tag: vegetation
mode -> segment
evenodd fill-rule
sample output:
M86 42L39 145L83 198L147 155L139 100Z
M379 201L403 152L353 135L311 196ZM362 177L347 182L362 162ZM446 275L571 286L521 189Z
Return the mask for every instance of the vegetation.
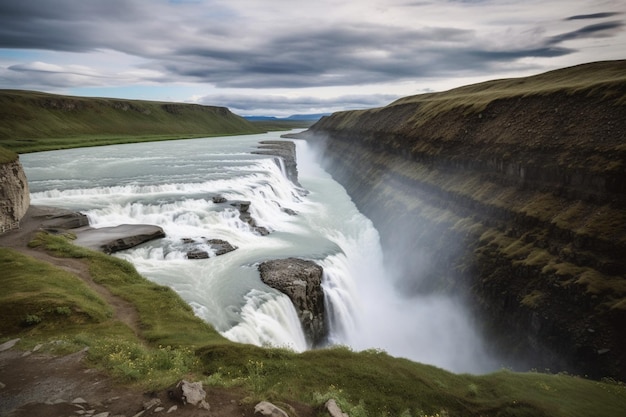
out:
M14 162L18 157L17 153L14 152L4 148L0 146L0 164L4 164Z
M188 104L102 98L90 98L55 95L31 91L9 90L0 90L0 145L19 153L75 147L184 138L259 133L263 131L244 119L232 113L227 108Z
M262 348L234 343L224 339L209 326L194 316L190 308L172 291L143 279L130 264L117 258L74 246L67 237L40 233L30 245L58 257L71 257L87 264L93 281L131 303L139 314L140 324L138 333L118 320L113 307L75 275L10 249L0 248L1 284L3 288L0 303L4 312L0 330L1 340L21 336L20 346L30 347L43 342L46 349L58 352L75 351L89 345L89 359L94 365L106 370L124 383L138 384L145 388L161 389L183 377L199 380L211 386L234 387L248 394L244 401L252 403L263 399L278 403L295 400L317 407L333 397L350 416L465 416L470 415L505 416L618 416L626 406L626 387L620 383L592 381L566 375L551 375L536 373L516 373L504 370L484 376L458 375L433 367L390 356L379 350L356 352L340 347L297 353L281 348Z
M467 112L476 113L482 111L490 102L515 97L523 97L541 95L547 95L555 92L569 94L585 93L596 94L599 89L607 100L615 100L618 105L626 105L626 96L623 88L626 81L626 61L609 61L604 63L596 63L571 67L548 72L534 76L490 81L461 87L444 92L417 95L402 98L390 104L390 107L407 104L420 104L420 109L413 119L417 123L435 117L439 114L450 111L455 108L465 108Z

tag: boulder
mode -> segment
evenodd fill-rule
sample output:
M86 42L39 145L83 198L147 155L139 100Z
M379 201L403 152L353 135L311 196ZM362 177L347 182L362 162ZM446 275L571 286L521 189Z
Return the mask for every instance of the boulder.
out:
M250 204L252 204L248 201L237 201L231 203L231 206L236 207L240 213L239 217L241 221L249 225L254 233L263 236L270 234L270 231L266 228L262 226L258 226L256 221L249 212Z
M339 407L334 399L330 399L325 403L325 407L331 417L349 417L347 413L342 412L341 408Z
M160 226L142 224L134 225L125 224L120 226L99 228L95 229L91 228L78 231L76 240L74 242L75 244L97 250L100 250L108 254L131 248L146 242L156 239L166 237L163 230Z
M206 410L210 409L209 405L206 401L206 393L203 388L202 382L190 382L182 379L174 388L168 391L168 395L171 399L176 400L185 405L190 404Z
M202 250L196 249L194 250L188 251L186 255L188 260L189 259L207 259L210 257L209 256L208 252Z
M254 417L289 417L289 415L283 410L271 403L266 401L262 401L255 406L254 413Z
M54 214L46 218L42 223L42 228L47 229L73 229L83 227L89 225L89 221L87 216L79 212L67 211L61 210L58 214Z
M218 239L209 239L205 242L207 242L215 252L216 256L219 256L228 253L237 249L237 248L228 242L224 240Z
M227 199L224 197L220 195L215 195L217 196L213 196L212 199L213 203L218 204L224 203L227 202Z
M287 295L295 306L308 343L313 346L319 346L327 336L327 327L325 317L324 293L322 287L323 268L312 261L295 258L266 261L259 265L261 280L267 285Z

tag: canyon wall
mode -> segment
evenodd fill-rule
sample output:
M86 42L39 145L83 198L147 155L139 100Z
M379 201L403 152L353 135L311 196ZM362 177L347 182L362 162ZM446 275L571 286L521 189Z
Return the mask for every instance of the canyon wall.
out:
M21 164L17 156L6 153L7 158L2 158L0 162L0 233L19 227L19 222L26 212L30 203L30 197L28 183ZM0 148L0 152L4 156L6 151Z
M526 78L489 82L448 91L404 98L382 108L337 113L324 118L299 136L322 148L330 173L344 186L362 212L370 218L379 230L388 268L395 270L398 285L405 293L436 292L459 295L471 305L495 351L523 369L566 371L597 378L609 376L626 380L626 210L626 60L583 65Z

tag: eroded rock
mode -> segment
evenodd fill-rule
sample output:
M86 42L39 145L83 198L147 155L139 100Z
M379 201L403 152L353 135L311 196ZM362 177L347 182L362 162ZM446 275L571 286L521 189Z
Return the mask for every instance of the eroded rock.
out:
M325 318L324 294L321 285L323 274L323 268L312 261L295 258L284 259L267 261L259 265L261 280L267 285L278 290L287 295L295 306L307 340L313 346L317 346L327 337L327 328Z
M130 225L126 224L124 225L94 229L86 229L77 232L77 238L74 242L75 244L97 250L100 250L108 254L131 248L146 242L156 239L166 237L163 230L160 226L142 224L138 225Z
M254 413L255 417L289 417L289 415L283 410L271 403L266 401L262 401L255 406Z

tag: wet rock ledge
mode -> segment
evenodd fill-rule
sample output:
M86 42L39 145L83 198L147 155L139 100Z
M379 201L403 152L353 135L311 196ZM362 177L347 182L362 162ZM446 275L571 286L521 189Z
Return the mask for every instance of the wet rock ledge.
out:
M258 268L260 272L262 281L267 285L287 295L295 307L304 330L307 343L314 347L321 345L327 336L327 327L325 317L324 293L321 285L323 273L322 267L311 261L293 258L272 260L261 263Z
M296 152L296 148L295 143L288 141L260 141L259 151L251 152L255 154L275 156L283 160L287 177L291 182L300 187L301 186L298 181L298 174Z

